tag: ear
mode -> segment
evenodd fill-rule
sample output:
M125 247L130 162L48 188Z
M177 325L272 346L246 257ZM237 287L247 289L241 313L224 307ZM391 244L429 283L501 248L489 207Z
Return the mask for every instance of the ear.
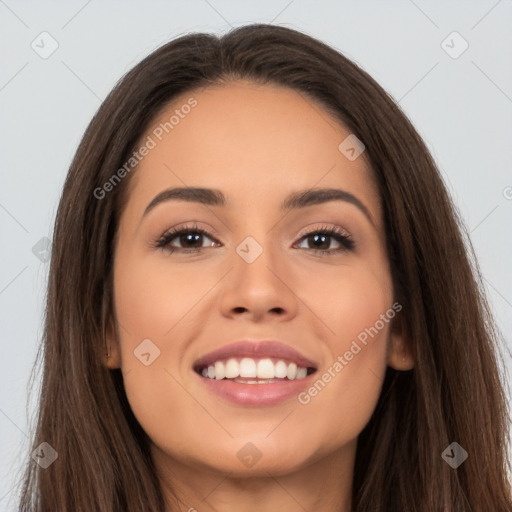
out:
M109 369L113 369L120 368L121 364L120 353L117 332L113 317L110 316L106 324L104 331L104 352L102 355L102 363Z
M402 316L399 314L392 320L390 331L387 358L388 365L396 370L403 371L411 370L414 366L414 358L412 346L412 339L407 330Z

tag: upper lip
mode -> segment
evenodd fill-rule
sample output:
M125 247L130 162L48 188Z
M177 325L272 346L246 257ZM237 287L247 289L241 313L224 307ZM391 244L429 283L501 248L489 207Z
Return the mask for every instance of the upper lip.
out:
M309 368L310 367L316 369L317 365L290 346L281 342L273 340L242 340L224 346L211 352L197 360L194 364L195 369L211 365L220 360L238 357L267 358L278 358L293 362L299 367Z

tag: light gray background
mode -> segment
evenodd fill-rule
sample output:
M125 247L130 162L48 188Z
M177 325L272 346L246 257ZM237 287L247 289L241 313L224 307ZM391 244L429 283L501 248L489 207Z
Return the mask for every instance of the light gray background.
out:
M0 58L1 154L0 222L1 230L0 300L1 318L0 467L0 511L12 510L19 459L28 449L27 383L42 331L43 305L48 264L34 255L31 248L42 238L51 236L53 220L66 172L86 125L117 80L136 63L167 40L191 31L223 33L232 27L254 22L268 22L297 28L332 45L367 70L398 101L426 141L440 167L448 187L468 226L485 280L491 305L508 343L501 348L508 372L512 367L512 171L512 0L429 2L421 0L381 1L311 1L297 0L236 2L231 0L153 1L28 1L0 0L1 54ZM48 31L60 46L48 59L42 59L31 47L32 40L41 46L40 32ZM463 41L448 35L456 30L470 46L458 59L450 57L463 48ZM34 401L28 405L29 416L35 412Z

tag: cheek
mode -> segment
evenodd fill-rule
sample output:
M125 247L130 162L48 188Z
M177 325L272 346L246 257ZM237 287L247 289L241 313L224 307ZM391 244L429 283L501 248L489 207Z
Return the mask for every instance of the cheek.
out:
M139 343L146 338L152 339L158 344L165 345L166 351L173 348L169 346L169 337L178 323L186 322L187 317L202 296L215 282L214 273L193 271L191 266L184 265L182 269L171 271L169 263L163 257L153 258L143 257L134 254L128 255L117 261L114 277L116 311L118 319L124 329L125 335L121 337L124 344L130 339L130 344Z
M307 304L328 329L331 349L338 351L343 350L348 340L354 339L367 328L372 327L391 306L393 301L392 284L385 265L381 264L378 268L361 261L355 264L340 267L334 271L331 267L306 273L315 276L314 280L309 278L301 284L301 294L306 298Z
M134 250L124 247L115 262L114 281L114 298L119 326L121 363L127 397L134 413L146 432L157 436L159 425L165 424L169 432L180 424L174 420L171 411L194 409L193 401L174 377L179 375L178 366L189 338L193 338L195 330L202 324L197 321L195 308L203 295L214 286L219 277L208 268L199 273L190 265L183 265L183 269L174 269L164 257L145 257ZM202 415L200 409L196 415Z
M313 418L324 417L329 419L322 428L331 431L332 444L354 438L359 434L371 417L379 397L387 365L386 356L390 322L395 315L392 298L391 284L386 273L375 273L364 267L355 267L347 268L336 280L316 280L317 284L324 282L323 293L318 292L311 299L321 313L323 323L329 327L328 346L330 354L323 367L310 387L299 396L299 402L304 408L304 417ZM337 425L336 439L332 438L332 425Z
M165 426L165 436L182 438L184 434L179 428L181 423L175 419L175 411L181 411L187 408L194 409L193 403L175 378L176 370L176 361L179 361L183 346L173 341L179 337L175 335L185 322L186 315L197 301L199 283L190 282L191 275L176 271L170 280L169 271L164 262L142 256L124 248L124 253L115 261L114 284L114 297L119 325L121 363L125 391L132 411L146 433L154 440L162 436L162 426Z

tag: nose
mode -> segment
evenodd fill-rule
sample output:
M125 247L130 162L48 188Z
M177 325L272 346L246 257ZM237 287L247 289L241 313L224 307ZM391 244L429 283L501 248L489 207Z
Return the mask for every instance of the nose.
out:
M285 270L286 264L282 258L269 248L263 248L261 254L253 261L245 259L235 252L233 256L234 267L229 273L225 282L221 300L222 315L233 318L244 317L254 322L269 321L287 321L293 318L297 313L298 306L297 285L290 271Z

